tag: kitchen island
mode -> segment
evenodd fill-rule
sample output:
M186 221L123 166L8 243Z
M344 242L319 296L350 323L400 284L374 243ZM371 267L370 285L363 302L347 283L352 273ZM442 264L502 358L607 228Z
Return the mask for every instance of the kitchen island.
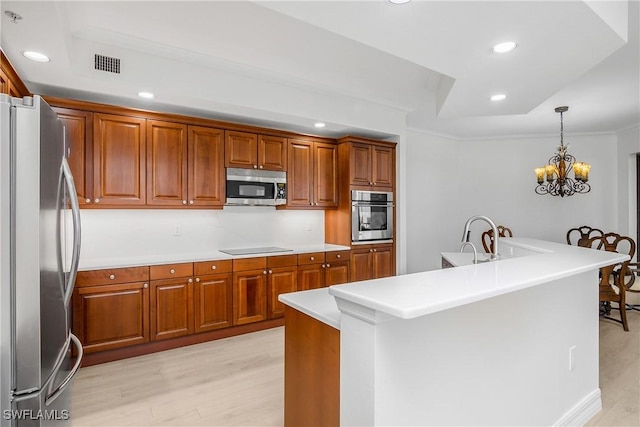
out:
M326 289L281 295L280 299L288 308L339 332L339 425L582 425L601 409L598 372L598 268L624 261L628 256L526 238L506 238L499 241L503 258L499 261L335 286ZM288 359L285 353L285 425L294 425L286 395L304 392L287 387ZM317 351L324 352L324 346L318 344ZM292 338L285 332L285 340Z

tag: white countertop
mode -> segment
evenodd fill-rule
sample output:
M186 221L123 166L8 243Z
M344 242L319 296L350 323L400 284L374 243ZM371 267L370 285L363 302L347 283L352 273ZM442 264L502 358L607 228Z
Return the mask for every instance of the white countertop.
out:
M340 329L340 320L341 314L338 308L334 297L329 294L329 288L316 289L279 295L279 300L287 305L316 319L336 329Z
M186 252L166 254L146 254L142 255L121 257L111 256L100 258L86 259L81 256L79 267L80 271L99 269L155 265L174 263L207 261L224 260L285 255L298 254L314 252L326 252L346 250L350 250L349 246L336 245L332 244L314 244L312 245L299 245L291 246L283 245L281 246L292 250L284 252L263 253L243 255L230 255L217 250L194 252Z
M494 297L626 260L627 255L526 238L506 238L500 240L499 245L503 248L513 247L519 251L531 251L532 255L519 254L499 261L424 272L329 287L329 293L336 297L398 318L409 319L418 317Z

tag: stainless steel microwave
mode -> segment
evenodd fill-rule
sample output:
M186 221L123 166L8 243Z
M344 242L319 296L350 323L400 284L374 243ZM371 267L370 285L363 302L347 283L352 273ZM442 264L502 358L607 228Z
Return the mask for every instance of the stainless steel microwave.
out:
M286 172L235 168L227 168L226 175L226 205L242 205L273 206L286 204L287 200L286 197L287 192L286 185Z

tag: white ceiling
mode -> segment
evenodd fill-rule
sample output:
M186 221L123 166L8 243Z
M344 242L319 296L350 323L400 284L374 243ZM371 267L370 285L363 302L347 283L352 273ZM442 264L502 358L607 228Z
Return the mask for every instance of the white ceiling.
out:
M399 6L384 0L355 1L153 1L1 1L2 12L10 10L24 17L15 25L2 13L0 45L32 92L220 118L333 136L348 133L385 137L385 131L360 128L334 114L323 132L309 128L322 106L307 105L288 112L279 102L309 104L332 98L352 106L352 112L374 107L406 116L406 126L461 138L557 133L560 123L554 107L568 104L564 127L567 132L610 132L637 126L640 120L639 1L415 1ZM122 72L117 76L93 69L93 53L121 58ZM519 47L511 53L499 55L491 52L492 45L505 40L515 40ZM53 59L45 65L22 58L23 50L39 50ZM157 98L151 103L136 99L138 90L151 90ZM494 93L507 93L508 99L499 103L487 100ZM271 93L272 104L256 96L255 92Z

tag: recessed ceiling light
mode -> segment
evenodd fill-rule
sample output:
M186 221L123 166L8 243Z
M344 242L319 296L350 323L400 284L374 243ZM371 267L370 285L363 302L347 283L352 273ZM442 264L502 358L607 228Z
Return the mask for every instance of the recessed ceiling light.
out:
M326 124L322 122L316 122L314 125L314 127L318 128L322 128L326 126Z
M496 45L493 47L493 52L498 53L505 53L510 51L516 48L517 46L515 42L509 41L508 42L504 42Z
M143 92L138 92L138 96L142 98L148 99L152 99L154 98L154 94L150 92L146 92L142 91Z
M388 0L390 3L395 4L402 4L407 3L412 0Z
M493 101L501 101L506 99L506 95L504 94L498 94L491 96L490 100L491 99Z
M26 51L22 52L22 55L31 60L38 62L49 62L50 60L51 59L47 56L41 53L33 51Z

